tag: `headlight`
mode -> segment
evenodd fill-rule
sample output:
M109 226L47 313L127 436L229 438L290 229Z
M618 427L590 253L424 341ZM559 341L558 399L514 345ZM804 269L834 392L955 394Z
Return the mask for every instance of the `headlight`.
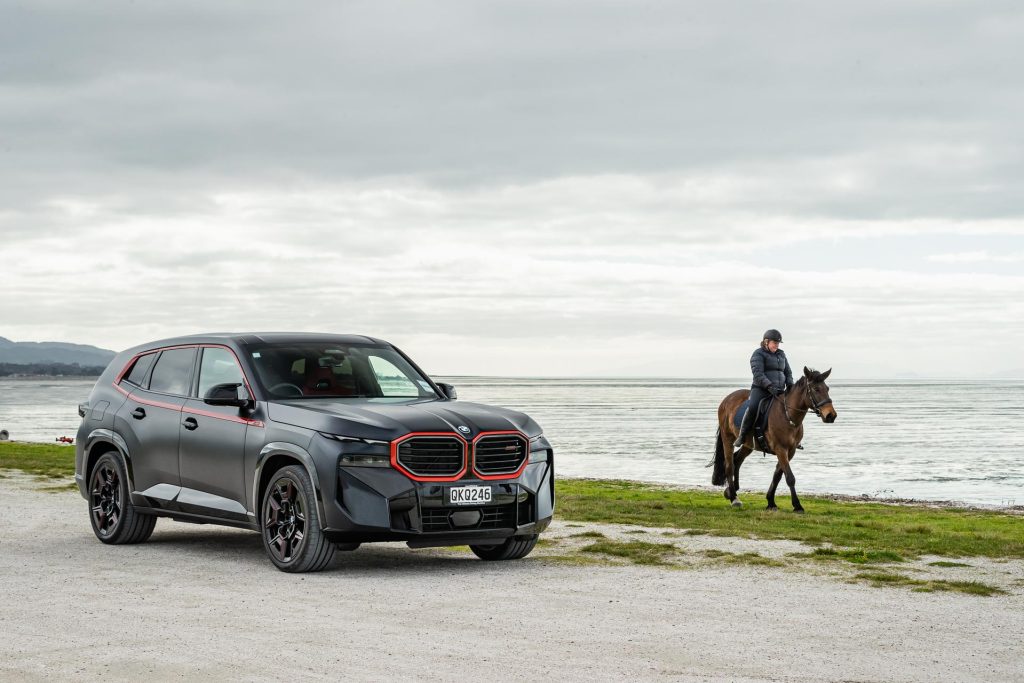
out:
M529 463L547 462L549 458L549 450L550 444L545 440L543 433L531 438L529 442L530 446Z
M390 442L323 433L319 433L324 437L341 445L338 464L344 467L390 467Z
M339 461L340 466L349 467L390 467L390 457L381 455L369 454L343 454Z

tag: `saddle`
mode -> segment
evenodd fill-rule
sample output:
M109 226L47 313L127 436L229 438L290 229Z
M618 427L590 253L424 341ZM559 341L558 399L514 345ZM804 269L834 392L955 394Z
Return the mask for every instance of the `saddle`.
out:
M772 453L768 447L765 435L767 429L769 412L775 399L775 396L769 396L761 400L757 408L757 412L753 426L753 431L755 442L762 452L771 454ZM748 398L738 409L734 418L734 424L737 430L739 429L744 415L750 407L750 401Z

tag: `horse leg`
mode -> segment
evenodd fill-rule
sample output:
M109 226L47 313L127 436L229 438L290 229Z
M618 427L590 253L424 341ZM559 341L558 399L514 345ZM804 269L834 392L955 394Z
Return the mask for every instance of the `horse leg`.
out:
M798 497L795 486L796 480L790 464L790 457L780 456L780 463L783 467L787 484L790 490L793 508L795 513L803 513L804 509L801 504Z
M734 494L733 505L737 507L743 504L738 498L738 492L740 487L739 478L739 472L742 464L751 451L744 446L734 453L734 467L732 487Z
M766 496L768 501L767 510L773 511L778 509L775 500L775 495L777 487L782 477L784 472L781 465L777 465L773 476L772 481Z
M722 434L724 452L725 474L725 482L726 486L723 494L725 498L735 505L736 503L736 492L733 487L734 477L734 454L730 443L726 441L727 436L724 430Z

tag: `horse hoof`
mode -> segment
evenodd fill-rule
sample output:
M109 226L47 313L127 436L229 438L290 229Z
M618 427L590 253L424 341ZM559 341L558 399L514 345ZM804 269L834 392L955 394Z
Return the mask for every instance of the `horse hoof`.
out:
M766 511L772 512L776 512L779 508L777 506L773 505L769 505L766 507Z
M737 508L743 507L743 503L738 499L736 499L731 502L732 507Z
M805 513L805 510L802 508L796 508L792 511L796 514L801 514L801 515Z

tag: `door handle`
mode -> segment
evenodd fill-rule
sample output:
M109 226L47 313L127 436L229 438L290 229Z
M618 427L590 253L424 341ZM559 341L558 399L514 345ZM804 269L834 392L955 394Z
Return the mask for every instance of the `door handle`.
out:
M194 418L190 417L183 420L182 424L187 430L192 431L198 428L198 421Z
M146 411L141 407L137 407L131 414L134 419L140 420L146 417Z

